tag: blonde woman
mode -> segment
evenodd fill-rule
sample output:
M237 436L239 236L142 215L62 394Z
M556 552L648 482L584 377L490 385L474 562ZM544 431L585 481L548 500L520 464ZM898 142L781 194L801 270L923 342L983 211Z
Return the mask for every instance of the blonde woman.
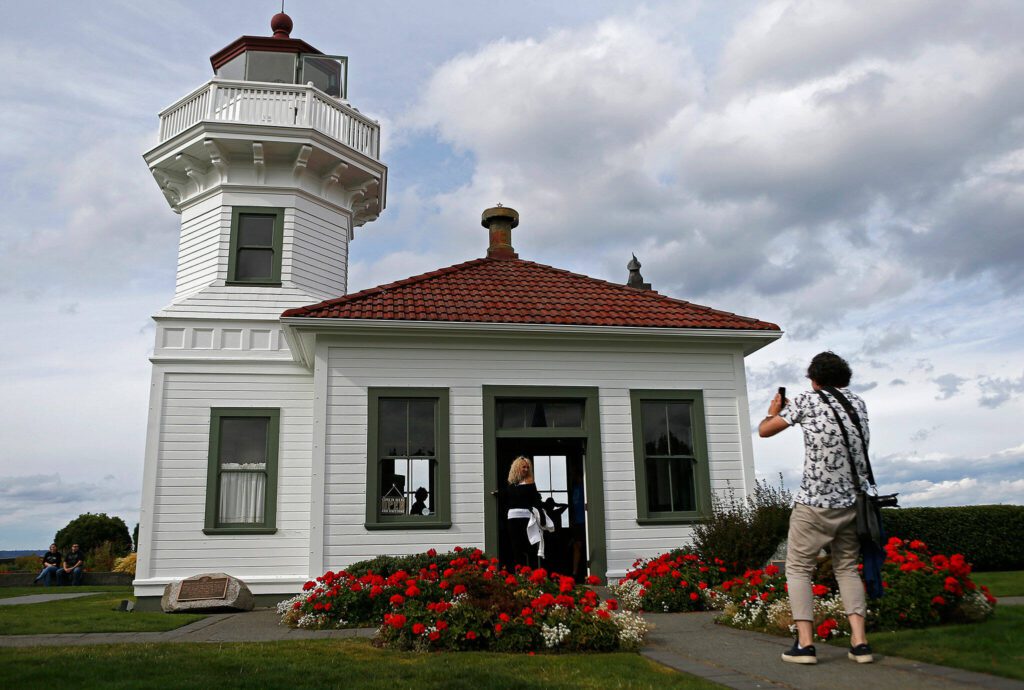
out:
M538 543L531 544L527 529L530 522L531 512L534 508L543 510L541 495L535 486L532 463L527 457L519 456L512 463L508 477L508 486L503 493L508 510L507 525L511 556L511 567L520 566L539 567L538 556Z

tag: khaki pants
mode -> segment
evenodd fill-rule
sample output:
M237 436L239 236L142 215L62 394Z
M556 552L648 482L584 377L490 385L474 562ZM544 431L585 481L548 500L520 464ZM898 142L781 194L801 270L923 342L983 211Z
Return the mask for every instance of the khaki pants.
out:
M787 543L786 572L789 596L794 620L814 620L811 578L821 549L831 543L832 563L846 614L866 615L865 588L858 571L859 543L856 535L855 508L831 509L813 507L797 503L791 514Z

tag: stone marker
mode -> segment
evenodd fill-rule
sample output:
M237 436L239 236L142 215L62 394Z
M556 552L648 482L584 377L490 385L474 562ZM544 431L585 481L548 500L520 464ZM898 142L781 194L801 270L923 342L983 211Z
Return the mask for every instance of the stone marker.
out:
M254 609L254 597L244 582L224 573L206 573L168 584L164 591L161 601L163 612L174 613L180 612L247 611Z

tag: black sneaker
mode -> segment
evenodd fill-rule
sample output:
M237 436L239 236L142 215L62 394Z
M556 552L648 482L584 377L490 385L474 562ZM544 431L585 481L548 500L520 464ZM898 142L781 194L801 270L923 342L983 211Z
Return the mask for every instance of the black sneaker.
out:
M793 646L787 651L782 654L782 660L788 662L802 664L816 664L817 662L815 646L811 645L806 647L800 648L797 642L794 642Z
M874 661L871 648L869 644L866 643L850 647L848 654L849 659L858 663L871 663Z

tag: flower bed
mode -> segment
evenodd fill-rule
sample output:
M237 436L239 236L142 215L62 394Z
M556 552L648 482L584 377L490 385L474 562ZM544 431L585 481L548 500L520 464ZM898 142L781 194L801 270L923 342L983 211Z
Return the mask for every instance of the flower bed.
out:
M713 599L717 596L714 587L721 582L728 570L720 559L713 559L708 563L696 553L683 549L666 553L655 558L635 561L632 568L616 585L611 585L610 589L626 609L637 611L668 612L679 612L705 610L717 607Z
M433 650L558 651L613 651L638 649L646 632L646 625L637 614L619 610L615 599L600 601L596 593L569 578L523 568L511 574L478 550L459 549L442 555L432 550L405 560L421 566L415 571L374 572L373 568L353 567L359 576L345 571L329 572L304 586L304 593L278 605L284 623L294 627L318 629L359 626L379 626L377 640L382 646L423 651Z

